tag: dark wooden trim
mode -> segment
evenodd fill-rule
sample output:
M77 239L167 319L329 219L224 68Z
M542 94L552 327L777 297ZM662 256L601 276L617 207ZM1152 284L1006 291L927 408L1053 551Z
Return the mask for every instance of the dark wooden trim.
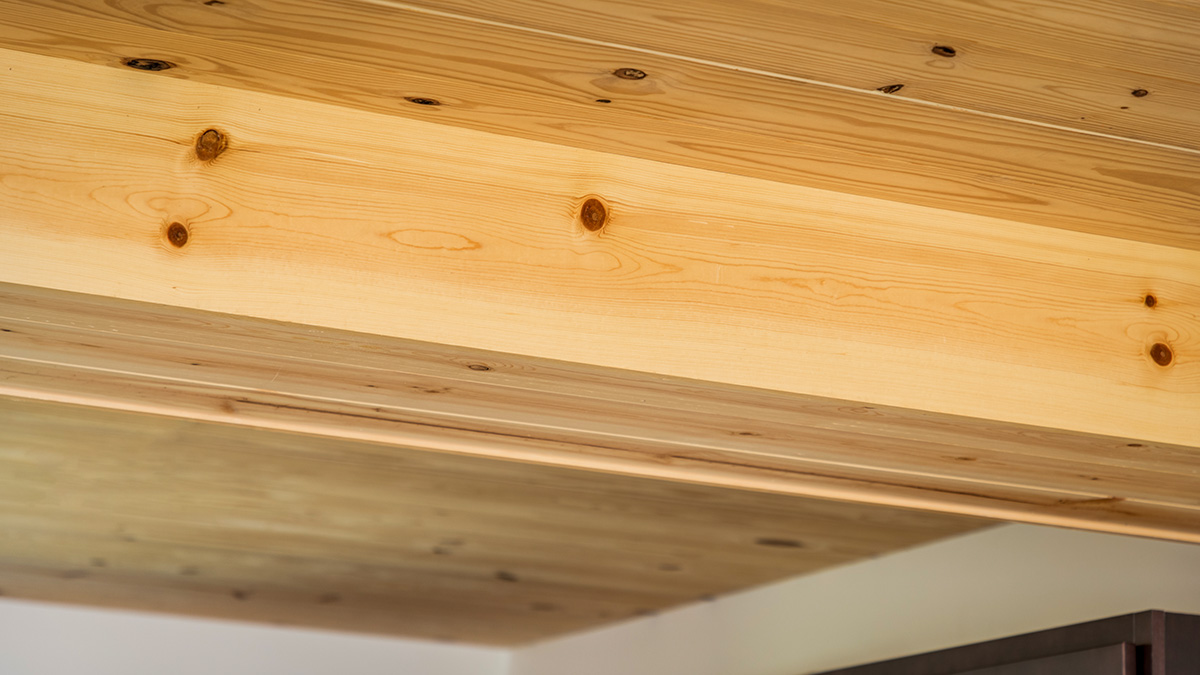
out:
M1079 652L1075 652L970 671L960 675L1137 675L1136 646L1126 642Z
M1180 614L1164 614L1165 638L1163 642L1164 647L1163 651L1164 675L1200 675L1200 616Z
M1167 613L1155 610L1115 617L829 672L821 675L1102 675L1124 672L1133 675L1200 675L1200 616Z

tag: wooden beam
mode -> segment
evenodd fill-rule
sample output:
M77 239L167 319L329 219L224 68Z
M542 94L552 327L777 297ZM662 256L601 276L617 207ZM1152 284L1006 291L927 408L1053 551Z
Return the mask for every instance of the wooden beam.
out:
M1194 449L750 389L508 355L27 288L7 286L0 295L0 395L327 438L710 485L1200 542L1200 456Z
M1200 253L859 197L530 141L10 51L0 93L10 103L0 114L1 280L694 379L1156 443L1200 447Z
M982 68L981 83L939 105L880 93L874 87L894 83L890 72L847 86L836 72L807 72L807 78L760 68L770 62L796 63L794 50L768 44L766 55L713 63L699 50L681 59L674 41L633 48L592 39L589 32L536 12L527 19L516 6L493 21L464 6L456 16L417 3L254 0L214 4L141 0L116 4L92 0L3 0L0 46L119 67L127 58L160 59L176 67L144 78L182 78L616 153L893 200L1160 244L1200 248L1195 214L1200 205L1200 155L1192 143L1200 102L1188 80L1175 81L1171 69L1125 71L1131 38L1106 40L1115 28L1103 22L1084 36L1039 24L1037 45L1045 52L1066 32L1064 44L1111 43L1100 59L1096 46L1082 51L1085 67L1036 52L1008 56L960 42L962 57L938 57L927 52L940 36L981 35L989 26L999 40L1023 31L985 22L969 31L958 22L936 23L904 40L905 57L876 56L904 62L937 80ZM1183 69L1196 60L1179 35L1195 38L1195 10L1139 12L1140 4L1116 4L1167 35ZM1102 110L1090 114L1101 130L1028 123L1042 112L1088 118L1091 90L1102 91ZM1141 115L1149 104L1163 107L1159 134L1129 132L1111 119ZM847 21L867 31L846 36L852 45L875 38L867 22L817 15L813 29L836 34ZM852 11L891 15L890 6L858 1ZM681 32L677 40L725 49L702 34ZM982 103L984 88L990 100L1021 100L1017 110ZM823 37L808 48L837 51L845 45ZM900 18L909 29L928 15L905 10ZM1127 93L1129 86L1155 89L1144 101ZM785 13L781 28L807 22L805 17ZM1132 43L1157 52L1160 42L1150 37ZM1089 17L1091 11L1056 8L1070 17ZM733 40L744 43L756 35L753 28ZM667 3L690 17L687 3ZM920 91L926 76L905 83ZM526 20L549 30L523 28Z

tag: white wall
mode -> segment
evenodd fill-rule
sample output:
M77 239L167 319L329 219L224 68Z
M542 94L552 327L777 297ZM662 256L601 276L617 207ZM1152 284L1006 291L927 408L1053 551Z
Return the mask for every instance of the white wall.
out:
M646 618L509 652L503 650L107 610L86 609L0 599L0 675L210 675L216 673L252 675L796 675L1153 608L1200 614L1200 546L1024 526L1004 526L865 562L791 580Z
M0 599L0 672L4 675L502 675L508 671L509 654L506 650L366 636L119 611L80 608Z
M798 578L651 617L521 649L514 656L512 675L795 675L863 663L1148 609L1200 613L1200 546L1010 524L880 558Z

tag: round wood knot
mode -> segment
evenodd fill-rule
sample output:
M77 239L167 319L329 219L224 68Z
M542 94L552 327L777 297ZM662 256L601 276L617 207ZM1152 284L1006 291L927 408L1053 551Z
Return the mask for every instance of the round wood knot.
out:
M634 68L620 68L613 71L613 75L621 79L632 80L640 80L648 76L644 71Z
M166 231L166 239L175 247L180 248L186 245L189 240L189 232L186 226L178 222L173 222L168 227Z
M163 60L140 58L129 58L122 61L123 65L135 69L144 71L155 72L167 70L173 68L174 64Z
M935 45L931 50L932 53L939 56L947 58L951 58L955 57L957 53L955 48L945 45Z
M1158 301L1156 297L1152 294L1148 294L1143 298L1144 304L1147 308L1152 308L1156 306Z
M804 542L788 538L766 537L760 537L755 540L756 544L760 546L780 548L805 548Z
M583 204L580 210L579 217L580 221L584 228L592 232L600 231L606 224L608 219L608 213L607 208L603 202L596 198L589 198Z
M1153 345L1150 350L1150 355L1153 361L1160 366L1164 367L1170 365L1173 360L1173 353L1170 347L1164 343L1158 342Z
M215 129L207 129L197 137L194 147L195 154L198 159L203 162L211 162L226 150L227 146L227 140L225 135L221 132Z
M1150 92L1148 90L1139 88L1131 91L1131 95L1135 97L1139 97L1139 98L1147 96Z

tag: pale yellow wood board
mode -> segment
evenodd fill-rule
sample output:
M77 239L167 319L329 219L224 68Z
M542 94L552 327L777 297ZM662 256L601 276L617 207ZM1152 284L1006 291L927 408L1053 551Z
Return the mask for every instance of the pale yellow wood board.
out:
M396 3L249 0L223 4L136 2L113 6L99 1L5 0L0 46L115 66L130 57L166 59L178 67L162 73L142 73L148 78L181 78L302 98L592 149L907 202L1163 244L1200 248L1195 216L1200 203L1200 153L1192 149L1086 134L883 95L652 53L420 11ZM644 70L647 78L631 82L611 75L624 66ZM1196 124L1197 108L1181 102L1178 125ZM414 105L405 98L430 97L442 106ZM964 55L964 65L983 55Z
M12 104L0 113L5 143L1 149L0 280L712 381L1185 446L1200 445L1200 363L1194 357L1199 337L1200 253L865 198L534 142L138 73L8 52L2 93ZM609 200L612 221L598 236L580 228L575 211L591 193ZM191 142L210 125L227 133L230 150L208 165L196 161ZM174 249L164 238L166 225L177 220L193 233L185 249ZM1169 367L1156 366L1149 349L1160 341L1173 351Z

